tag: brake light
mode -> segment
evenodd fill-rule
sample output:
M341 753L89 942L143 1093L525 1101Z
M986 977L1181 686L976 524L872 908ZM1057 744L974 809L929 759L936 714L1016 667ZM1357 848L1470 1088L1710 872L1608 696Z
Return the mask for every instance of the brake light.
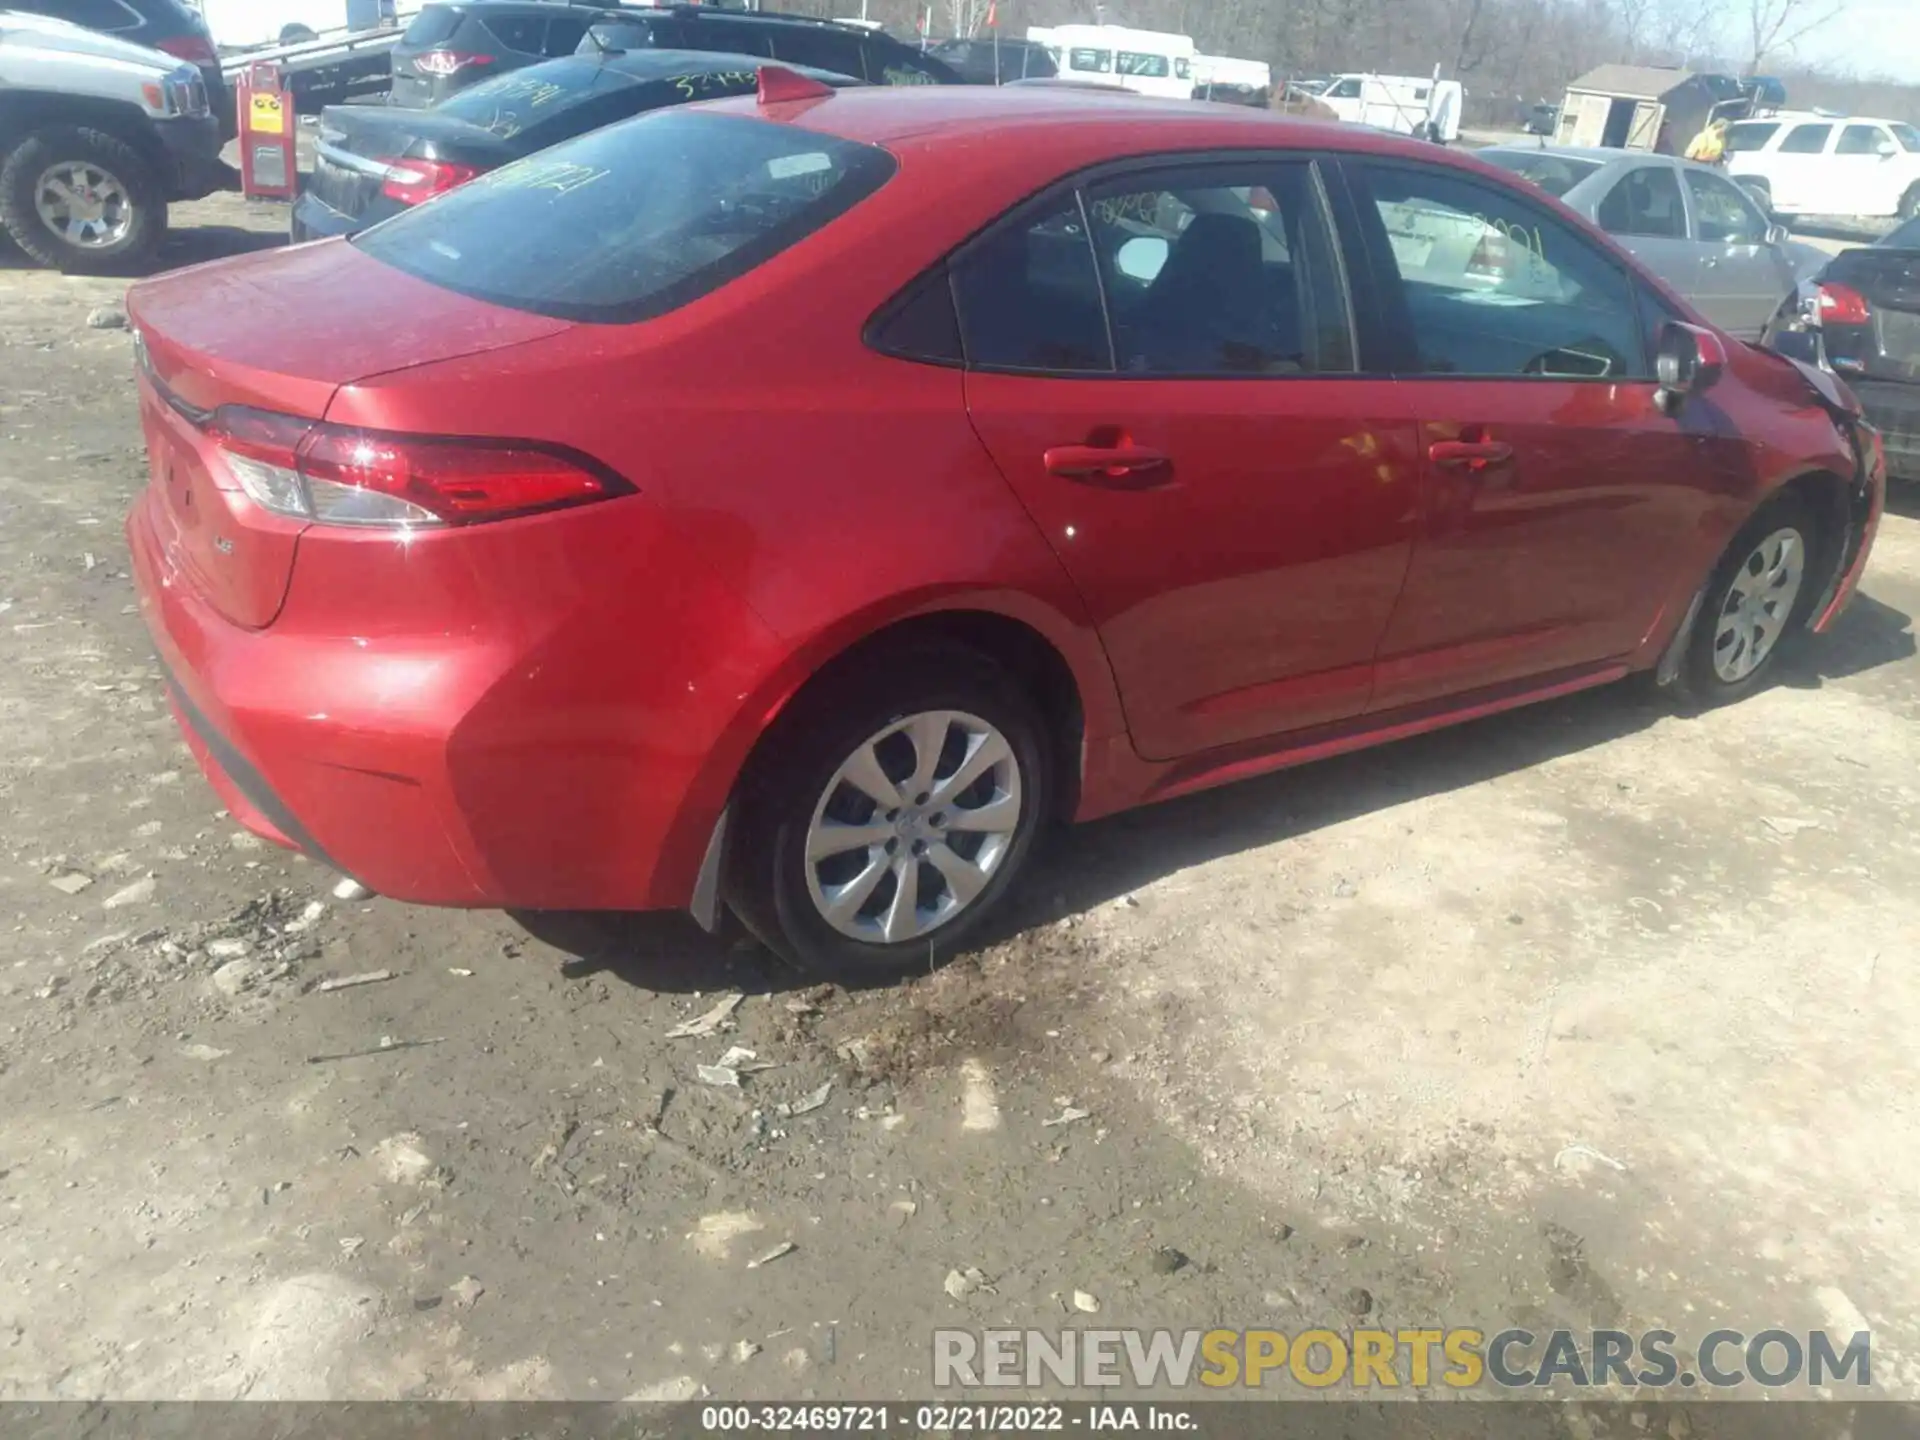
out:
M382 195L408 205L415 205L466 182L480 173L478 167L442 161L385 157L378 162L386 167L386 177L382 185Z
M414 57L412 61L414 68L422 73L438 77L451 76L466 68L491 65L495 57L484 54L435 49L424 52Z
M1818 286L1817 315L1821 323L1851 326L1863 326L1871 322L1871 309L1868 301L1860 292L1848 286L1834 283L1825 283Z
M202 35L195 34L166 38L157 42L156 48L180 59L199 65L210 65L218 62L217 53L209 39Z
M244 407L222 406L202 427L222 451L228 470L251 500L270 512L325 524L406 529L467 525L572 506L631 493L632 486L588 462L534 442L409 436L309 421Z

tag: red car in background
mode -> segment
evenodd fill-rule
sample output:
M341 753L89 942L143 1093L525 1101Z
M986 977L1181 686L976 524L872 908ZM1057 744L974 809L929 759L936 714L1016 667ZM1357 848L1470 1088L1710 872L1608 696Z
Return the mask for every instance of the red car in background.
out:
M1644 672L1709 703L1761 684L1793 631L1828 627L1865 566L1885 487L1878 441L1833 379L1723 338L1588 226L1522 182L1455 154L1360 129L1045 87L845 92L769 69L762 96L665 110L595 132L503 169L360 235L148 280L130 294L152 475L127 524L140 594L189 744L237 818L394 898L436 905L734 911L776 952L833 974L879 973L964 946L1004 898L1048 821L1086 818Z

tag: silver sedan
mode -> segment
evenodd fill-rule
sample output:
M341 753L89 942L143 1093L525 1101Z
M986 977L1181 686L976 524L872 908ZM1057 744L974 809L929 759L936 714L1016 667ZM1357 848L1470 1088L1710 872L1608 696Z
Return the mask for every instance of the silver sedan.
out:
M1479 158L1522 175L1607 231L1718 326L1740 339L1758 339L1792 292L1831 258L1816 248L1793 240L1785 229L1770 222L1743 190L1713 168L1661 155L1604 148L1503 146L1479 150Z

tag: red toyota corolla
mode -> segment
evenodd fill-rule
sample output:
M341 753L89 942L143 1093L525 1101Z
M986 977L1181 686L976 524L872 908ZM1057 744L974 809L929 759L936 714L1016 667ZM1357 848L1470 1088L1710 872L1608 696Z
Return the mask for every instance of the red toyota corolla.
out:
M763 97L658 112L572 141L359 235L150 280L131 294L152 478L128 522L141 597L190 746L237 818L392 897L434 905L734 911L778 953L836 973L882 970L962 946L1009 892L1040 830L1644 672L1710 702L1761 683L1790 633L1829 626L1864 568L1885 489L1879 442L1832 379L1722 338L1583 222L1504 174L1430 146L1227 108L1036 88L839 92L772 70Z

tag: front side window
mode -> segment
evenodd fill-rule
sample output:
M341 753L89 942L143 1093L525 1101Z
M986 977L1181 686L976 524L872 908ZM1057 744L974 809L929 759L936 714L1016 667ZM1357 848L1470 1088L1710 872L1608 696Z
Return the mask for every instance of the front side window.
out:
M895 162L884 150L758 119L675 107L589 133L492 172L360 234L350 241L370 257L433 285L510 308L586 323L630 323L666 313L732 281L813 234L877 190L894 172Z
M1086 47L1075 47L1069 51L1069 66L1072 70L1089 73L1111 73L1113 68L1112 51Z
M562 17L549 20L544 43L544 53L550 56L572 55L586 35L588 24L583 18Z
M1362 81L1357 78L1347 78L1339 81L1325 92L1328 98L1339 99L1358 99L1362 92Z
M1400 370L1418 374L1565 379L1613 379L1642 376L1646 369L1629 277L1611 258L1557 218L1493 187L1436 170L1369 164L1358 171L1383 235L1394 287L1387 297L1391 327L1403 335Z
M1779 154L1818 154L1823 152L1832 132L1832 126L1823 124L1800 124L1790 131L1779 147Z
M1888 127L1897 143L1906 151L1920 154L1920 130L1909 124L1895 122Z
M1720 244L1759 244L1765 240L1769 223L1736 186L1711 173L1688 169L1686 177L1694 207L1699 239L1705 242Z
M1618 181L1599 206L1596 217L1601 227L1610 233L1623 236L1686 239L1685 213L1679 183L1672 168L1664 165L1653 165L1631 170Z
M784 62L858 78L866 78L859 38L839 27L794 25L780 28L774 35L775 57Z
M1134 78L1166 78L1170 72L1170 61L1168 56L1141 52L1122 51L1117 52L1116 63L1117 73Z

